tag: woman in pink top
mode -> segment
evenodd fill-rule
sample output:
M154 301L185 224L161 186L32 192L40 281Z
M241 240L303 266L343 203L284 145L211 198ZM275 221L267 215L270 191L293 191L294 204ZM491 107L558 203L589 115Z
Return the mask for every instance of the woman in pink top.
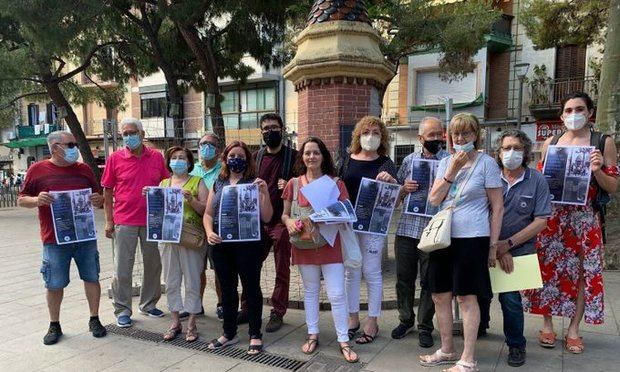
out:
M292 256L293 264L298 265L303 282L305 291L304 304L308 333L308 337L302 348L303 353L312 354L318 346L320 277L322 272L328 298L331 304L332 314L341 351L346 361L354 363L358 361L358 357L349 344L348 329L348 312L346 304L345 285L345 272L339 237L337 237L333 247L327 244L315 249L301 249L292 244ZM284 200L284 211L282 217L282 221L286 226L291 237L300 233L299 220L291 218L291 205L296 202L302 208L311 206L298 189L325 175L335 177L336 171L332 158L324 143L316 137L310 137L302 143L296 160L295 173L301 176L288 182L282 196ZM345 200L349 198L344 183L340 180L336 180L340 193L339 200ZM298 188L296 193L294 189L295 184Z

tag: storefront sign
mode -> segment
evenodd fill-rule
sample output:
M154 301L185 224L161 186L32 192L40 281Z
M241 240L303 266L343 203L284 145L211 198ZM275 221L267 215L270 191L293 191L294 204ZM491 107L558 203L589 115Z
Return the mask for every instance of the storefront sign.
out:
M536 142L542 142L546 140L546 139L550 137L560 133L564 128L562 121L558 120L557 121L536 121Z

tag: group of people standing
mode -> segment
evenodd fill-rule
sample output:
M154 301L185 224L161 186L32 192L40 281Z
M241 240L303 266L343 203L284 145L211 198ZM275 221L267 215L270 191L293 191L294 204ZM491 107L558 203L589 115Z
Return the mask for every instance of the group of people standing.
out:
M565 341L568 352L579 353L585 349L578 328L584 312L586 323L603 322L602 246L600 194L615 192L619 176L614 141L608 136L591 154L592 181L586 206L552 205L548 184L541 172L528 167L532 154L532 141L520 130L506 130L497 139L493 157L480 152L482 127L474 115L462 113L452 117L446 136L440 119L425 117L418 128L422 150L406 157L399 169L389 157L389 134L384 123L377 117L363 117L354 128L349 151L336 165L321 138L307 137L295 150L283 144L285 125L277 114L265 114L259 121L265 147L252 154L245 142L233 141L225 146L215 134L206 134L199 141L199 161L184 147L172 147L162 154L143 145L142 123L135 119L124 119L121 129L125 147L110 156L101 181L103 197L90 169L76 160L77 143L69 132L54 132L47 138L52 158L31 166L20 195L20 206L39 207L43 244L43 274L48 292L51 323L43 342L55 343L61 335L59 313L62 290L68 283L69 261L74 257L91 306L90 329L97 338L106 334L98 319L99 268L96 244L92 242L60 247L55 244L48 205L53 201L48 191L91 187L93 205L105 207L106 236L115 238L113 300L118 327L132 326L131 281L136 248L139 240L145 267L138 310L146 316L160 317L165 314L155 306L159 300L162 264L172 322L162 337L170 341L182 333L181 319L189 317L185 338L189 342L197 340L196 316L204 313L202 302L208 266L216 271L217 315L224 322L221 335L211 341L208 348L219 349L238 343L238 324L249 322L249 355L262 352L262 296L260 281L262 265L272 248L277 276L271 300L272 308L265 332L274 332L281 328L288 303L290 264L297 265L304 285L304 305L308 335L300 350L311 355L319 346L319 295L322 281L326 289L340 350L346 361L355 363L359 358L350 343L371 344L379 334L383 285L381 263L387 237L356 233L362 257L360 268L344 267L340 235L332 245L323 240L315 250L295 246L295 236L303 231L300 219L313 211L301 188L326 175L334 179L339 191L339 199L355 201L362 177L402 185L399 202L420 187L411 176L412 162L420 158L440 161L429 196L431 204L444 208L453 207L450 247L429 253L417 249L422 232L431 218L402 213L398 221L395 240L397 296L400 323L390 334L395 340L405 337L415 326L414 295L419 272L421 290L417 321L420 347L433 347L433 317L437 317L442 348L418 359L423 366L455 364L449 371L477 371L474 353L476 340L488 327L488 309L492 296L488 266L497 266L510 274L515 256L538 253L543 280L543 289L500 293L509 365L525 364L524 310L545 316L538 340L542 347L554 347L556 340L551 315L572 318ZM198 249L177 244L157 244L146 241L146 189L157 186L183 188L184 222L204 227L208 244ZM258 185L262 242L226 242L218 234L218 210L224 186L251 183ZM583 146L591 144L593 105L587 94L575 93L563 100L561 117L567 129L560 137L546 140L542 157L550 144ZM463 317L464 349L459 356L452 340L452 298L458 302ZM363 325L359 316L361 279L368 289L368 313ZM243 289L240 296L237 289L239 279Z

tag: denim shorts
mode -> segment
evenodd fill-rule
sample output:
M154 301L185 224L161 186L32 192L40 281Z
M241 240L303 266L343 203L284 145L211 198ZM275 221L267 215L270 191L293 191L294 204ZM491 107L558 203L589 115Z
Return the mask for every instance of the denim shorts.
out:
M72 258L74 259L78 269L80 278L86 282L98 282L100 269L99 254L97 247L97 242L93 240L83 242L59 245L57 244L43 244L43 259L40 271L43 277L45 283L45 287L52 290L65 288L70 283L70 263Z

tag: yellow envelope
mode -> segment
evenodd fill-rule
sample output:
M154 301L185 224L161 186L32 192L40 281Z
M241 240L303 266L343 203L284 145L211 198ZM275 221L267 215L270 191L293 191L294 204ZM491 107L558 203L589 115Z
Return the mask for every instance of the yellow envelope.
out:
M513 258L514 268L513 272L508 274L501 269L498 262L496 268L489 268L492 289L493 293L499 293L530 289L543 288L542 279L537 254L531 254Z

